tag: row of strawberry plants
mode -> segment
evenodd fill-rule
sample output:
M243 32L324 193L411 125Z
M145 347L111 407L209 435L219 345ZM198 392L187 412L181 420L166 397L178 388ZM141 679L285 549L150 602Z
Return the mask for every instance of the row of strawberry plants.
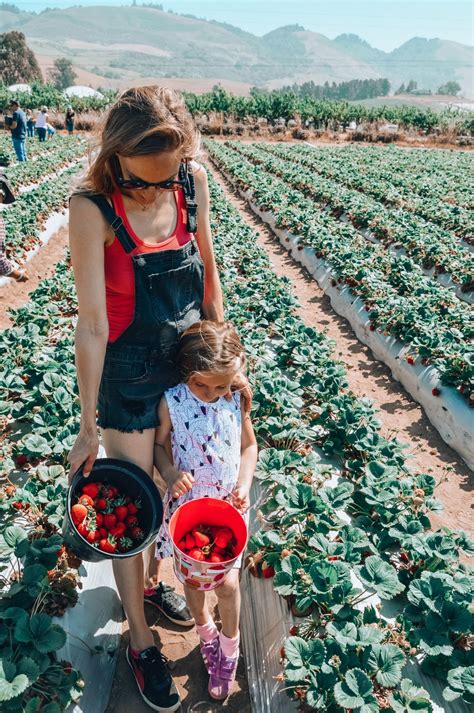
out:
M386 589L400 590L400 580L422 575L427 560L427 569L445 561L451 568L460 548L469 547L464 535L446 532L432 538L424 531L428 525L427 511L436 507L433 478L408 474L401 445L381 438L373 409L348 391L343 366L331 360L331 344L316 331L305 327L293 314L295 304L285 281L270 272L267 258L255 245L255 235L243 224L213 186L213 228L216 238L216 249L229 315L237 324L245 339L255 385L256 423L261 445L266 444L275 450L264 451L261 458L282 457L285 469L275 461L267 470L284 489L275 495L275 502L288 510L288 515L305 513L308 523L325 522L329 530L342 530L336 510L347 503L362 513L359 527L369 534L369 544L348 548L360 556L359 565L375 569L366 577L370 589L382 576ZM61 265L55 278L44 282L29 305L16 312L16 327L2 334L2 352L5 356L0 379L5 393L1 405L7 431L2 447L5 468L21 467L36 475L23 489L4 490L3 513L17 511L12 503L24 503L28 512L39 505L49 523L57 508L47 490L40 498L32 490L34 481L47 478L40 463L62 465L77 426L77 404L74 375L71 320L75 307L72 279L66 265ZM325 474L311 456L311 441L342 463L347 481L334 493L316 487ZM393 653L389 629L375 612L375 620L363 625L380 631L380 642L371 641L371 655L382 658ZM402 536L417 538L417 544L407 548L414 561L405 567L405 557L399 557L399 575L387 559ZM34 694L32 683L24 694L14 696L5 710L22 710L21 705ZM336 684L327 683L327 695L334 697L337 683L342 685L355 665L338 670ZM319 557L321 566L327 563L342 582L347 571L340 562ZM395 697L393 678L369 684ZM349 527L343 534L348 541L360 544L361 533ZM350 597L345 583L344 613L352 611L357 595ZM371 663L366 669L375 680L379 669ZM40 710L45 698L30 705L30 710ZM335 625L347 620L336 613L331 620ZM14 632L17 625L8 618L5 623ZM12 684L12 668L4 678ZM419 559L422 544L426 560ZM400 669L400 653L395 658ZM399 528L391 535L389 528Z
M369 165L359 168L352 163L351 147L338 148L318 147L318 151L312 147L304 145L294 146L294 156L299 158L309 169L325 177L371 196L381 203L391 207L395 207L412 212L439 226L452 231L462 238L472 241L474 232L474 221L471 210L444 202L437 197L418 195L411 190L408 178L406 188L395 187L382 179L377 169ZM276 145L271 149L277 153L282 150L282 146ZM397 169L393 168L392 176Z
M356 171L363 173L368 169L380 176L380 179L388 188L393 185L428 198L467 208L474 208L472 192L470 185L470 174L472 170L472 157L469 152L441 150L407 149L392 145L383 147L370 145L362 147L352 144L345 155Z
M250 540L254 566L263 559L266 576L274 571L274 587L298 612L308 614L300 626L292 629L282 652L285 686L292 697L312 709L326 711L431 710L429 696L402 677L406 659L422 658L425 671L446 681L445 698L470 700L469 681L472 659L466 635L473 629L469 606L474 587L474 578L468 568L459 564L459 551L474 551L466 534L445 529L430 533L428 511L438 509L433 476L410 473L399 442L382 438L373 408L349 391L343 366L333 360L330 341L297 319L287 280L274 276L265 253L257 246L255 233L247 227L216 186L212 184L212 229L219 247L218 260L225 291L228 316L238 324L246 345L255 393L254 417L261 449L257 476L267 491L259 516L265 527ZM361 603L374 592L383 600L396 599L401 614L394 624L387 623L373 605L360 610ZM318 450L335 460L340 477L336 488L326 487L330 468L321 465ZM354 571L363 589L358 589L351 576ZM352 517L349 521L341 515L342 508Z
M455 235L407 212L385 208L374 200L354 190L348 189L336 182L329 179L321 180L320 176L315 177L309 169L298 161L293 162L294 154L293 147L285 147L274 156L271 145L253 144L244 144L226 141L226 145L250 159L254 164L263 166L265 170L280 177L292 187L309 194L315 202L324 207L328 207L333 215L347 217L356 229L369 229L373 237L381 241L386 245L401 248L418 264L425 270L434 269L434 275L448 273L454 282L454 287L461 284L461 294L474 291L474 255L466 250Z
M9 181L14 188L22 187L40 180L42 180L50 174L56 172L69 163L75 162L87 152L87 142L76 137L65 137L61 142L55 144L54 150L48 152L37 156L36 160L16 164L8 168L5 173Z
M37 159L37 157L46 155L55 151L57 147L63 144L64 140L69 140L69 138L56 134L53 138L44 142L40 142L35 138L28 138L26 142L26 148L28 157L28 161ZM7 156L12 166L18 163L13 147L10 135L3 132L0 136L0 156Z
M32 190L21 194L15 203L10 206L3 213L6 229L6 241L9 257L19 262L24 262L30 250L40 245L40 236L46 222L52 213L63 210L67 205L71 181L82 166L78 163L67 169L60 175L46 180Z
M386 252L384 248L368 242L351 226L345 225L318 207L300 191L292 189L279 179L261 170L257 171L252 163L226 146L210 141L207 145L210 154L227 173L239 188L263 211L271 211L277 226L301 237L300 251L306 245L315 250L317 256L330 264L334 278L334 285L349 286L352 293L364 300L372 328L393 336L410 348L406 358L414 366L418 359L425 365L432 364L439 370L443 384L456 387L469 404L474 404L474 349L472 342L474 328L470 307L457 299L451 291L438 285L424 275L419 267L408 257L396 256Z

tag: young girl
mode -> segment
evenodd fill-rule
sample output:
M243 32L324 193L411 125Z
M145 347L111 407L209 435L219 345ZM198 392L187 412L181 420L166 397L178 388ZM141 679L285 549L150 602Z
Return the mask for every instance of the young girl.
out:
M222 489L200 486L199 483L216 483L232 492L234 505L245 511L249 506L249 493L257 460L257 445L250 418L241 405L239 392L231 392L230 388L236 374L244 370L246 359L241 342L232 324L228 322L201 321L186 330L181 337L176 361L182 382L166 391L158 407L159 424L155 438L155 465L168 485L164 506L169 505L167 524L172 513L184 502L207 494L222 497ZM186 600L194 617L201 642L201 653L209 675L209 693L214 699L223 700L229 695L235 678L239 652L239 627L240 605L239 574L240 563L236 563L221 585L215 590L222 626L220 634L209 612L204 592L185 586ZM163 524L157 540L157 559L170 556L172 549ZM170 440L172 460L169 455Z

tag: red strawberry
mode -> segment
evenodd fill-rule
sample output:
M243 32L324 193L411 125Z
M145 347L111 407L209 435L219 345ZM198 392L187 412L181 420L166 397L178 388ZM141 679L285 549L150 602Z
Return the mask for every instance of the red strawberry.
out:
M79 503L72 506L71 511L71 516L74 523L76 525L84 521L87 515L87 509L83 504L79 504Z
M129 514L131 515L126 516L125 520L126 524L130 527L132 527L138 524L138 519L135 515Z
M225 561L224 557L221 555L217 553L213 553L209 556L208 560L209 562L214 563L220 563Z
M127 505L127 509L129 514L134 515L138 512L138 508L136 504L133 502L129 502Z
M23 509L23 503L19 501L17 501L12 503L12 507L17 510Z
M109 485L105 487L105 497L111 500L112 500L117 496L119 491L118 490L115 486Z
M376 328L374 324L370 324L369 328L370 330L371 331L375 331Z
M87 533L86 538L89 543L93 543L99 540L100 538L99 532L96 530L89 530Z
M85 522L83 522L76 525L77 529L80 535L86 539L89 531Z
M99 490L99 485L96 483L89 483L91 484L86 484L82 489L82 494L90 497L94 499L98 496Z
M270 578L274 576L275 572L274 568L264 561L262 564L262 571L264 578Z
M100 527L98 530L98 531L100 538L100 539L107 538L108 534L108 532L104 527Z
M123 536L124 535L127 528L126 524L123 522L118 522L115 526L110 529L110 534L115 537L119 538Z
M202 533L195 529L194 528L193 533L196 545L198 548L202 548L207 546L210 542L210 540L208 536Z
M110 530L116 523L117 519L115 514L111 513L104 515L103 522L105 528L110 531Z
M185 540L184 538L178 542L178 547L182 552L186 552Z
M120 505L114 508L114 513L118 521L123 521L127 518L128 512L127 506L125 505Z
M432 395L436 397L440 395L441 393L441 392L438 388L434 387L432 390Z
M113 553L116 551L116 547L117 547L115 539L113 537L109 536L106 540L106 538L100 540L99 543L99 549L107 553Z
M139 527L138 526L134 526L130 531L130 536L135 540L141 540L144 538L144 534L143 530Z
M106 499L102 497L103 498L98 498L95 502L95 506L97 510L103 511L106 510L107 506L107 501Z
M408 364L412 365L416 362L415 361L414 357L410 356L408 356L406 360Z
M94 505L94 501L88 494L84 494L79 497L78 502L83 505L87 507L93 507Z
M294 625L289 629L289 632L290 636L294 636L298 635L298 630L299 632L298 626Z
M28 462L28 457L24 454L19 454L15 459L16 466L21 468L22 467Z
M194 537L189 533L188 533L185 538L185 546L187 550L190 550L196 547L196 542Z
M206 558L203 552L198 548L193 548L188 553L190 557L196 560L201 561L205 561Z
M96 513L95 518L96 524L99 528L100 527L103 525L104 516L100 513Z

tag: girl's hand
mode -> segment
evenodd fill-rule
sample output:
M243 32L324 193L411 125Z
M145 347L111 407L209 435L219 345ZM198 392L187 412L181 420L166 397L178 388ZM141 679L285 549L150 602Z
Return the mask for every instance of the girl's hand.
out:
M167 470L163 475L163 476L167 483L172 496L175 500L190 491L194 482L194 477L190 472L180 471L173 467Z
M243 403L245 412L250 413L252 402L253 393L248 381L247 377L241 373L237 373L234 378L231 387L231 392L225 395L225 398L229 401L231 400L233 391L240 391L241 395L241 399Z
M250 505L250 499L249 494L250 490L248 486L241 485L237 484L232 493L233 501L234 506L239 509L245 512L249 509Z
M93 432L87 432L80 431L75 443L68 456L68 461L70 465L70 470L68 475L70 483L78 468L84 463L83 476L88 478L98 454L99 442L97 431Z

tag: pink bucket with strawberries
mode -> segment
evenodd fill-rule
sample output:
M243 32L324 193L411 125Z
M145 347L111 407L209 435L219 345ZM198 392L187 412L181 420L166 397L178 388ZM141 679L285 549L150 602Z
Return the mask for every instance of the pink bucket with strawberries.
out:
M169 533L173 548L175 574L180 581L198 590L207 591L217 588L224 580L229 571L233 568L246 546L248 538L248 529L243 514L227 500L214 497L201 497L180 505L171 517L169 524Z

